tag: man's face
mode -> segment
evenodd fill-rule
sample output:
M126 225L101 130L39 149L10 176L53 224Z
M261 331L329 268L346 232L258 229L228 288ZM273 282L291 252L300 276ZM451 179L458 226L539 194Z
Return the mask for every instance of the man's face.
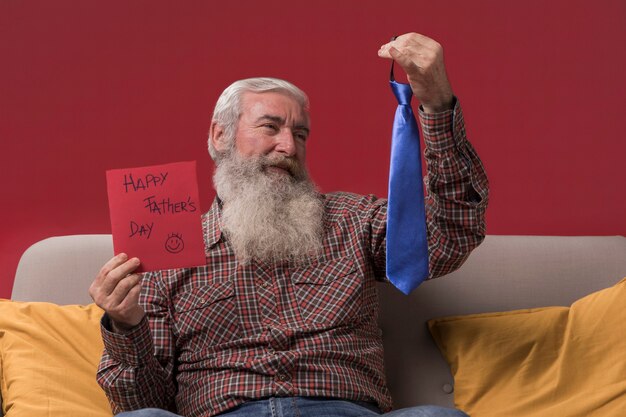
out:
M235 136L235 147L240 156L247 158L262 156L278 162L264 168L268 174L289 175L290 165L279 161L290 160L297 163L304 169L306 150L305 146L309 131L309 120L308 113L290 96L276 92L260 93L243 93L241 105L242 112L238 124Z
M219 125L214 122L211 136L216 143L229 148L217 165L213 179L216 191L223 203L221 226L239 260L244 263L256 259L270 262L284 260L305 261L321 251L323 232L323 203L305 168L305 143L309 130L308 115L292 97L278 93L246 93L242 96L240 117L235 130L234 151L230 148L233 144L224 134Z

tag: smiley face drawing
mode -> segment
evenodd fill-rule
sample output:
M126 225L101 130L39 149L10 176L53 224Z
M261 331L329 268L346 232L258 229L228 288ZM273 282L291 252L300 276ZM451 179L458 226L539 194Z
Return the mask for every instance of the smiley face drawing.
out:
M184 242L181 235L177 233L171 233L167 238L165 244L165 248L169 253L175 254L181 252L184 248Z

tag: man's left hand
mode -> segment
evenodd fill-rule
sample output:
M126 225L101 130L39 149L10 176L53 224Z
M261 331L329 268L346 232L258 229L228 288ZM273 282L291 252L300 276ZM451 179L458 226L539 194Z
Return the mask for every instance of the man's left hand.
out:
M383 58L392 59L402 67L406 74L414 94L426 112L433 113L448 110L453 107L453 93L447 77L444 63L442 46L434 40L418 33L409 33L397 37L396 39L382 46L378 51L378 55Z

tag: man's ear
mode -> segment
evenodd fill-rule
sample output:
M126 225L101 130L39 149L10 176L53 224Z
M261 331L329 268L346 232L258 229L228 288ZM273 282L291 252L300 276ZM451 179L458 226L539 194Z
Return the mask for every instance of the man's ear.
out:
M211 124L209 134L210 141L215 150L220 153L226 151L226 147L225 138L224 128L214 120Z

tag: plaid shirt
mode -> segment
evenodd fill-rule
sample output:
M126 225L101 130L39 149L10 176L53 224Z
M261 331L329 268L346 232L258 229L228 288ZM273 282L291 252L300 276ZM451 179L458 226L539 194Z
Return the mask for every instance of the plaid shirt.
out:
M126 335L113 333L105 315L102 328L105 350L98 372L98 380L109 398L114 412L151 407L169 409L188 417L216 415L249 400L272 396L321 396L373 402L386 412L393 406L385 381L381 333L378 327L377 281L385 281L385 243L386 199L343 193L323 195L325 210L325 235L323 253L306 267L285 263L252 262L246 266L238 263L228 242L220 231L220 208L216 201L203 217L206 251L206 265L201 267L145 273L140 301L147 313L142 323ZM427 207L431 279L446 274L459 267L485 236L484 214L488 197L488 182L481 163L465 136L462 113L458 102L453 110L435 115L420 113L428 166L427 186L428 190Z

